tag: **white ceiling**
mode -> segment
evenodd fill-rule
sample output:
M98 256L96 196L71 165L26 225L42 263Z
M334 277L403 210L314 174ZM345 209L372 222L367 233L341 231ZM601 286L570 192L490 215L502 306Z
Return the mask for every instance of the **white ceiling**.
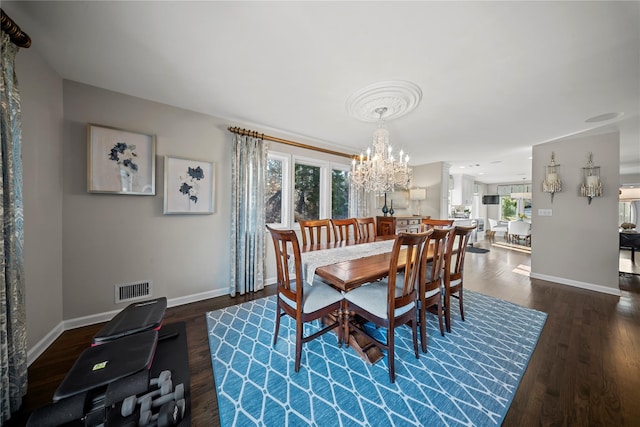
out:
M382 2L212 2L92 2L3 2L2 7L32 38L33 45L63 78L223 118L231 125L328 143L339 150L358 154L370 144L375 124L355 120L346 112L346 98L363 87L380 81L401 80L418 84L424 96L414 111L388 123L392 145L410 153L412 166L444 160L452 164L452 173L467 173L486 183L531 180L531 146L588 130L618 129L621 133L621 174L640 173L640 2L592 1L522 2ZM599 123L585 123L588 118L610 112L624 112L621 118Z

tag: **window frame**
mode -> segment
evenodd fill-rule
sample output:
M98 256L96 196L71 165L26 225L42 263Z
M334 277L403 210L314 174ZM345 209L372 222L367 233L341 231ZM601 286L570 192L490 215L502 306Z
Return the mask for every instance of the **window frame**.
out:
M320 167L320 188L319 213L320 219L331 218L332 208L332 170L337 170L350 172L350 164L327 160L285 152L268 150L268 159L274 159L282 162L282 200L281 223L269 223L270 226L281 229L299 229L299 225L294 218L295 166L299 164L316 167Z

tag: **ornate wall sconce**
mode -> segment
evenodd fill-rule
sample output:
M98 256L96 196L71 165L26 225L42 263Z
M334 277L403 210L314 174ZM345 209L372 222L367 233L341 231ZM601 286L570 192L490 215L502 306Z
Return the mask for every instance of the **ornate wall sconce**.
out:
M581 187L581 196L588 198L589 205L594 197L599 197L603 195L603 190L600 178L600 166L594 166L592 158L593 156L590 151L588 155L587 166L582 168L584 177Z
M542 184L542 191L551 194L551 203L553 203L554 194L561 191L561 181L559 177L557 169L560 165L555 163L555 155L552 151L550 164L546 166L545 178Z

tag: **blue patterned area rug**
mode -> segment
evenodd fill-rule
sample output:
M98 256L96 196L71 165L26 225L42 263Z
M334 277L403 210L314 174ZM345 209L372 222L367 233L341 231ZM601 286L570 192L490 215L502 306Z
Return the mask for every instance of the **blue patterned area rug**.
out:
M456 307L452 316L452 332L440 335L436 317L428 317L428 351L416 359L413 351L410 328L402 327L396 329L396 383L389 382L386 357L374 365L367 364L350 348L338 348L335 334L329 333L304 345L300 371L294 372L294 324L287 315L282 320L277 346L272 347L275 313L275 296L269 297L207 313L210 348L222 427L245 426L497 426L502 423L536 344L546 319L547 314L477 293L465 290L465 322L461 321ZM307 334L318 325L310 325Z

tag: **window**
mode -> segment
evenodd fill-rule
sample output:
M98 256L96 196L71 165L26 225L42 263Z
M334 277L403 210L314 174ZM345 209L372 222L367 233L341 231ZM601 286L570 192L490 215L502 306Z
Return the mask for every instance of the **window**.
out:
M349 217L349 206L350 188L348 176L348 169L340 169L332 168L331 191L332 198L331 211L331 217L338 219L345 219Z
M332 163L316 159L296 156L270 151L268 155L265 188L266 222L271 225L283 228L291 228L299 219L340 218L347 218L349 214L349 194L350 188L348 176L349 165Z
M501 221L508 221L520 219L520 215L524 214L526 218L532 218L532 199L513 198L506 196L500 197L501 211Z
M321 167L316 165L302 163L301 159L296 161L294 168L294 218L295 222L302 220L316 219L320 218L322 198L321 197Z
M526 217L527 218L532 218L532 200L530 199L523 199L523 205L522 212Z
M288 227L289 222L288 217L289 210L287 209L289 197L289 156L277 153L269 153L267 161L267 165L265 185L265 204L266 210L265 215L266 219L266 223L276 226Z
M500 198L501 208L501 214L500 221L509 221L517 219L517 200L506 196Z
M638 215L637 207L640 203L639 201L634 202L628 201L619 201L619 225L626 222L629 223L636 223L637 213Z

